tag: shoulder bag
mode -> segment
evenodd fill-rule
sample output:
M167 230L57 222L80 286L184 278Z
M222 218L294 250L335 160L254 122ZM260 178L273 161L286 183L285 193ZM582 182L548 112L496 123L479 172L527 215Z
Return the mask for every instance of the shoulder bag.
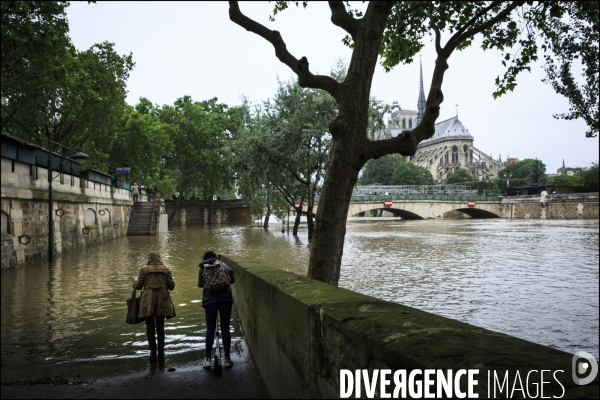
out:
M133 287L132 297L129 299L127 299L127 310L126 323L131 324L137 324L143 322L145 318L140 318L138 317L140 301L140 297L136 297L136 288L134 282Z

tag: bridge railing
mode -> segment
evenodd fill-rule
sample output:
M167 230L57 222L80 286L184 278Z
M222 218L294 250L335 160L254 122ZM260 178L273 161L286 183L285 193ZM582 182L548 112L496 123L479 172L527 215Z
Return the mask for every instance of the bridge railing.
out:
M470 200L479 201L500 201L501 197L497 194L482 195L455 195L433 194L406 194L404 195L377 195L355 196L351 196L351 202L364 202L392 200L404 201L409 200L421 201L426 200L449 201L466 201Z
M503 197L499 194L473 195L459 195L427 194L406 194L404 195L371 195L357 196L355 195L351 196L351 202L367 202L391 200L392 201L451 201L467 201L471 200L478 201L501 201ZM318 195L315 199L315 204L319 203L319 198Z

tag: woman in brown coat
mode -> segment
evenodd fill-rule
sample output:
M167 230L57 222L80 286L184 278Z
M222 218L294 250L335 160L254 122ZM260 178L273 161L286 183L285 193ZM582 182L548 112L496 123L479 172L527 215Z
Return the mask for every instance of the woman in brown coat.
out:
M138 277L132 276L132 280L136 285L136 289L140 290L143 289L141 296L138 317L145 318L149 348L151 352L150 357L151 362L164 358L164 345L165 337L164 324L165 318L170 318L175 316L175 309L169 292L174 289L175 283L170 270L163 262L160 256L157 252L150 252L147 264L141 268ZM157 352L157 345L155 335L155 329L158 342L158 355Z

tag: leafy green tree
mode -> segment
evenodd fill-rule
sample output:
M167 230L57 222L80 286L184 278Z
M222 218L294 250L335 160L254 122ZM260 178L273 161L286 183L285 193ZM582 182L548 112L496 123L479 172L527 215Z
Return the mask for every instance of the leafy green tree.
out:
M530 175L532 166L535 160L533 159L527 159L508 165L504 169L499 170L498 177L503 179L507 178L514 179L528 179L529 175ZM506 174L506 177L503 175Z
M546 168L545 164L542 161L535 159L533 163L531 164L531 168L530 173L528 177L528 184L532 186L540 186L545 185L547 181Z
M599 59L598 54L599 32L598 2L574 1L572 2L553 2L551 6L551 13L560 14L566 13L570 18L552 18L545 24L539 24L545 33L546 41L542 48L553 50L545 55L546 63L544 67L547 76L543 81L551 84L556 92L568 98L571 104L569 113L554 115L554 117L569 120L580 118L584 119L589 128L586 134L587 138L597 136L599 129L599 108L598 71ZM578 84L572 73L572 64L574 60L582 61L585 85ZM560 57L552 56L560 53Z
M330 136L328 132L328 124L336 115L336 106L333 98L324 92L303 89L295 83L291 82L286 83L280 82L274 100L264 102L261 106L252 130L239 137L242 142L250 141L247 145L237 146L236 159L246 163L245 171L259 170L253 175L261 178L263 188L273 185L293 207L295 198L303 198L306 202L306 211L308 230L308 237L312 238L313 226L313 207L324 171L329 149ZM298 187L293 181L298 182L304 189L301 193L297 193ZM251 156L239 157L244 154L251 154ZM248 146L254 148L249 151ZM298 232L295 225L294 232Z
M592 166L583 170L576 175L581 179L582 183L582 189L586 191L593 192L599 192L599 165L597 161L593 163L592 162Z
M68 29L64 9L68 3L52 2L2 2L2 128L16 136L45 147L48 138L69 147L84 147L94 159L109 151L115 139L115 127L125 109L126 81L134 65L131 54L127 56L118 55L113 48L114 44L106 42L94 45L86 51L76 51L67 35Z
M66 61L70 58L73 47L68 36L69 29L65 11L69 3L38 1L2 1L1 6L1 53L0 64L2 103L2 130L9 129L13 135L19 135L23 130L27 133L43 123L45 116L44 111L48 103L48 94L58 90L67 73ZM30 112L27 119L19 118L25 112Z
M197 194L201 196L206 196L210 199L209 214L209 224L212 220L212 197L218 190L230 188L233 182L233 177L231 169L231 161L228 156L226 141L231 132L238 130L239 124L236 113L230 111L228 106L218 102L218 98L202 101L193 101L190 96L185 96L176 100L173 106L165 105L157 112L159 120L164 124L164 128L173 144L172 151L165 156L165 166L174 182L180 195L186 197L190 194Z
M249 205L252 215L260 217L264 215L263 228L267 229L269 225L269 217L273 208L271 200L275 198L278 189L292 179L281 172L281 168L270 162L267 149L271 139L264 126L265 120L262 116L262 110L259 106L253 114L249 109L249 103L244 99L244 106L248 111L244 127L238 132L231 144L231 151L234 156L232 168L234 172L238 191Z
M560 175L548 179L547 184L553 186L563 186L578 187L582 186L582 181L580 176L575 175L569 176L571 175Z
M118 139L106 154L107 158L102 166L104 170L112 171L121 166L127 166L131 168L131 174L127 177L130 181L149 186L157 185L161 189L170 193L172 189L165 178L166 162L164 155L171 153L174 149L173 143L167 131L167 126L159 121L157 116L150 113L143 113L138 111L147 99L141 98L139 103L134 107L128 105L120 123L121 127L118 131ZM97 163L96 159L91 162Z
M467 170L463 168L460 168L455 171L449 174L446 181L447 184L459 184L469 182L473 180L472 176Z
M500 188L498 183L496 181L491 187L489 190L489 193L495 194L502 193L502 190Z
M508 68L502 78L497 79L496 97L514 89L517 75L537 59L538 43L543 51L554 53L559 60L573 59L573 54L564 55L557 47L543 46L550 33L558 33L552 22L574 20L597 30L597 11L595 17L580 16L577 8L557 7L568 2L466 2L369 2L364 12L353 10L343 2L330 2L331 22L348 33L343 42L351 47L353 52L344 82L339 82L329 76L315 75L310 71L308 58L293 56L279 32L273 31L249 18L241 12L238 2L232 0L229 11L230 19L245 29L262 37L273 45L277 58L296 74L300 87L322 89L336 100L339 112L330 125L332 143L316 221L315 237L312 243L308 275L312 278L334 285L338 283L344 244L346 217L352 192L360 171L367 161L391 154L414 155L419 143L432 137L443 100L442 86L449 59L453 52L470 46L476 36L481 35L483 49L499 49L505 53L502 63ZM368 138L370 92L376 63L380 60L384 68L388 71L400 63L409 63L420 50L428 32L433 36L437 56L422 120L413 130L403 132L391 139L372 141ZM576 56L597 52L597 47L591 46L573 51ZM286 9L289 2L277 1L274 8L274 15ZM447 41L442 43L442 32L449 32ZM574 23L566 22L567 26L577 29Z
M398 155L386 155L380 158L368 160L363 169L362 174L359 180L361 185L391 185L395 168L405 157Z
M434 185L433 175L428 170L413 163L402 160L396 164L392 175L392 179L390 184L395 185Z

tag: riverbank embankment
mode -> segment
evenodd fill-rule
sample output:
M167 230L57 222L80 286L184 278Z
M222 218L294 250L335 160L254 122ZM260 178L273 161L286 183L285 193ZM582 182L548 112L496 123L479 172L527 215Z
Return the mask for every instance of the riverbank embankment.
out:
M542 381L545 395L566 398L598 398L598 376L591 385L577 386L572 379L572 365L573 355L568 353L399 304L388 302L309 279L255 262L239 261L223 256L224 261L236 272L236 304L242 327L254 359L270 393L275 397L308 398L327 398L340 396L341 370L355 371L364 369L370 377L377 371L420 370L477 370L479 379L475 389L480 398L490 397L492 388L488 377L493 374L510 383L500 395L495 388L496 397L513 397L507 392L523 382L527 376L527 390L539 389ZM556 379L550 379L542 374L541 370L554 372ZM460 388L464 393L466 389L466 379L461 381Z

